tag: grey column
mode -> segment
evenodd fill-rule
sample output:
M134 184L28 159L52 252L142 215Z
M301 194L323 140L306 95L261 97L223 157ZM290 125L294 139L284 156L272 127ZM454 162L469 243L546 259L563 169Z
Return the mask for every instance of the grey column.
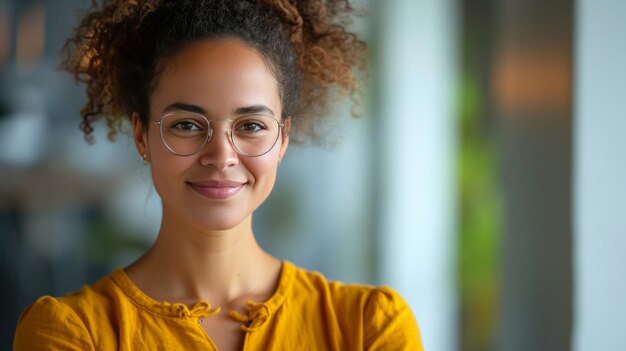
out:
M514 351L519 350L569 350L572 318L572 248L571 183L572 153L571 149L572 97L572 4L570 0L504 0L497 3L495 53L492 70L492 85L500 138L499 142L504 199L504 231L502 257L502 288L498 344L498 350Z

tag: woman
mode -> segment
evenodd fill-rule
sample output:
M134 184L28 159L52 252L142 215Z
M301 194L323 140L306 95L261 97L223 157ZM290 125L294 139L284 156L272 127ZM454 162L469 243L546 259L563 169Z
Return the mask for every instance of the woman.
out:
M61 298L43 297L22 312L14 341L15 350L113 350L117 349L212 350L290 350L300 348L320 350L395 349L420 350L421 346L417 324L407 304L392 289L343 285L270 256L255 241L251 226L252 214L271 192L279 164L288 147L290 135L315 137L315 130L334 90L352 94L356 88L354 68L363 68L365 44L346 29L352 9L346 1L232 0L119 0L89 12L66 47L65 67L87 84L88 102L82 112L82 130L90 137L93 122L104 118L113 137L125 115L130 119L138 154L151 169L154 185L162 201L163 213L160 230L153 246L134 263L73 294Z

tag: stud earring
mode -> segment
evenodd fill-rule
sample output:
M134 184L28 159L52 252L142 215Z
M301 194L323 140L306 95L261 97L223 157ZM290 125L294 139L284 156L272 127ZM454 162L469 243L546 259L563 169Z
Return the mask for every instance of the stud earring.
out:
M143 163L147 165L148 163L149 165L149 161L147 155L147 153L146 155L145 153L141 155L141 157L143 161Z

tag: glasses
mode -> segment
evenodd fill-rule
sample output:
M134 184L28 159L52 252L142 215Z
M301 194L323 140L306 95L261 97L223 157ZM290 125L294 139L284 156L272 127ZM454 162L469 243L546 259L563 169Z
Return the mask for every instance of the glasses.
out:
M218 122L230 122L229 138L234 148L239 154L251 157L261 156L269 152L275 145L279 138L281 129L284 127L284 123L271 116L256 114L243 115L235 119L208 120L204 115L191 112L176 111L165 114L160 120L154 123L159 126L163 143L173 153L180 156L189 156L197 153L210 141L214 132L213 125Z

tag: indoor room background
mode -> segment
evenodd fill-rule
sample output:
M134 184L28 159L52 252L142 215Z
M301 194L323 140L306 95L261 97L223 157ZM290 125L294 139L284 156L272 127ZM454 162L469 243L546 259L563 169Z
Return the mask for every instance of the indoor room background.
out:
M363 78L362 105L338 102L320 145L291 145L280 167L274 192L254 216L253 227L261 246L276 256L336 280L391 286L400 292L410 304L419 323L426 351L546 350L626 350L626 280L623 273L626 266L626 115L626 2L618 0L363 0L354 3L363 15L355 19L354 27L369 43L369 73ZM68 74L58 70L61 48L91 0L0 0L0 287L0 349L9 350L19 313L41 295L59 296L79 288L136 259L154 241L160 221L160 204L149 175L127 132L110 144L103 124L96 126L96 142L89 146L78 127L85 90Z

